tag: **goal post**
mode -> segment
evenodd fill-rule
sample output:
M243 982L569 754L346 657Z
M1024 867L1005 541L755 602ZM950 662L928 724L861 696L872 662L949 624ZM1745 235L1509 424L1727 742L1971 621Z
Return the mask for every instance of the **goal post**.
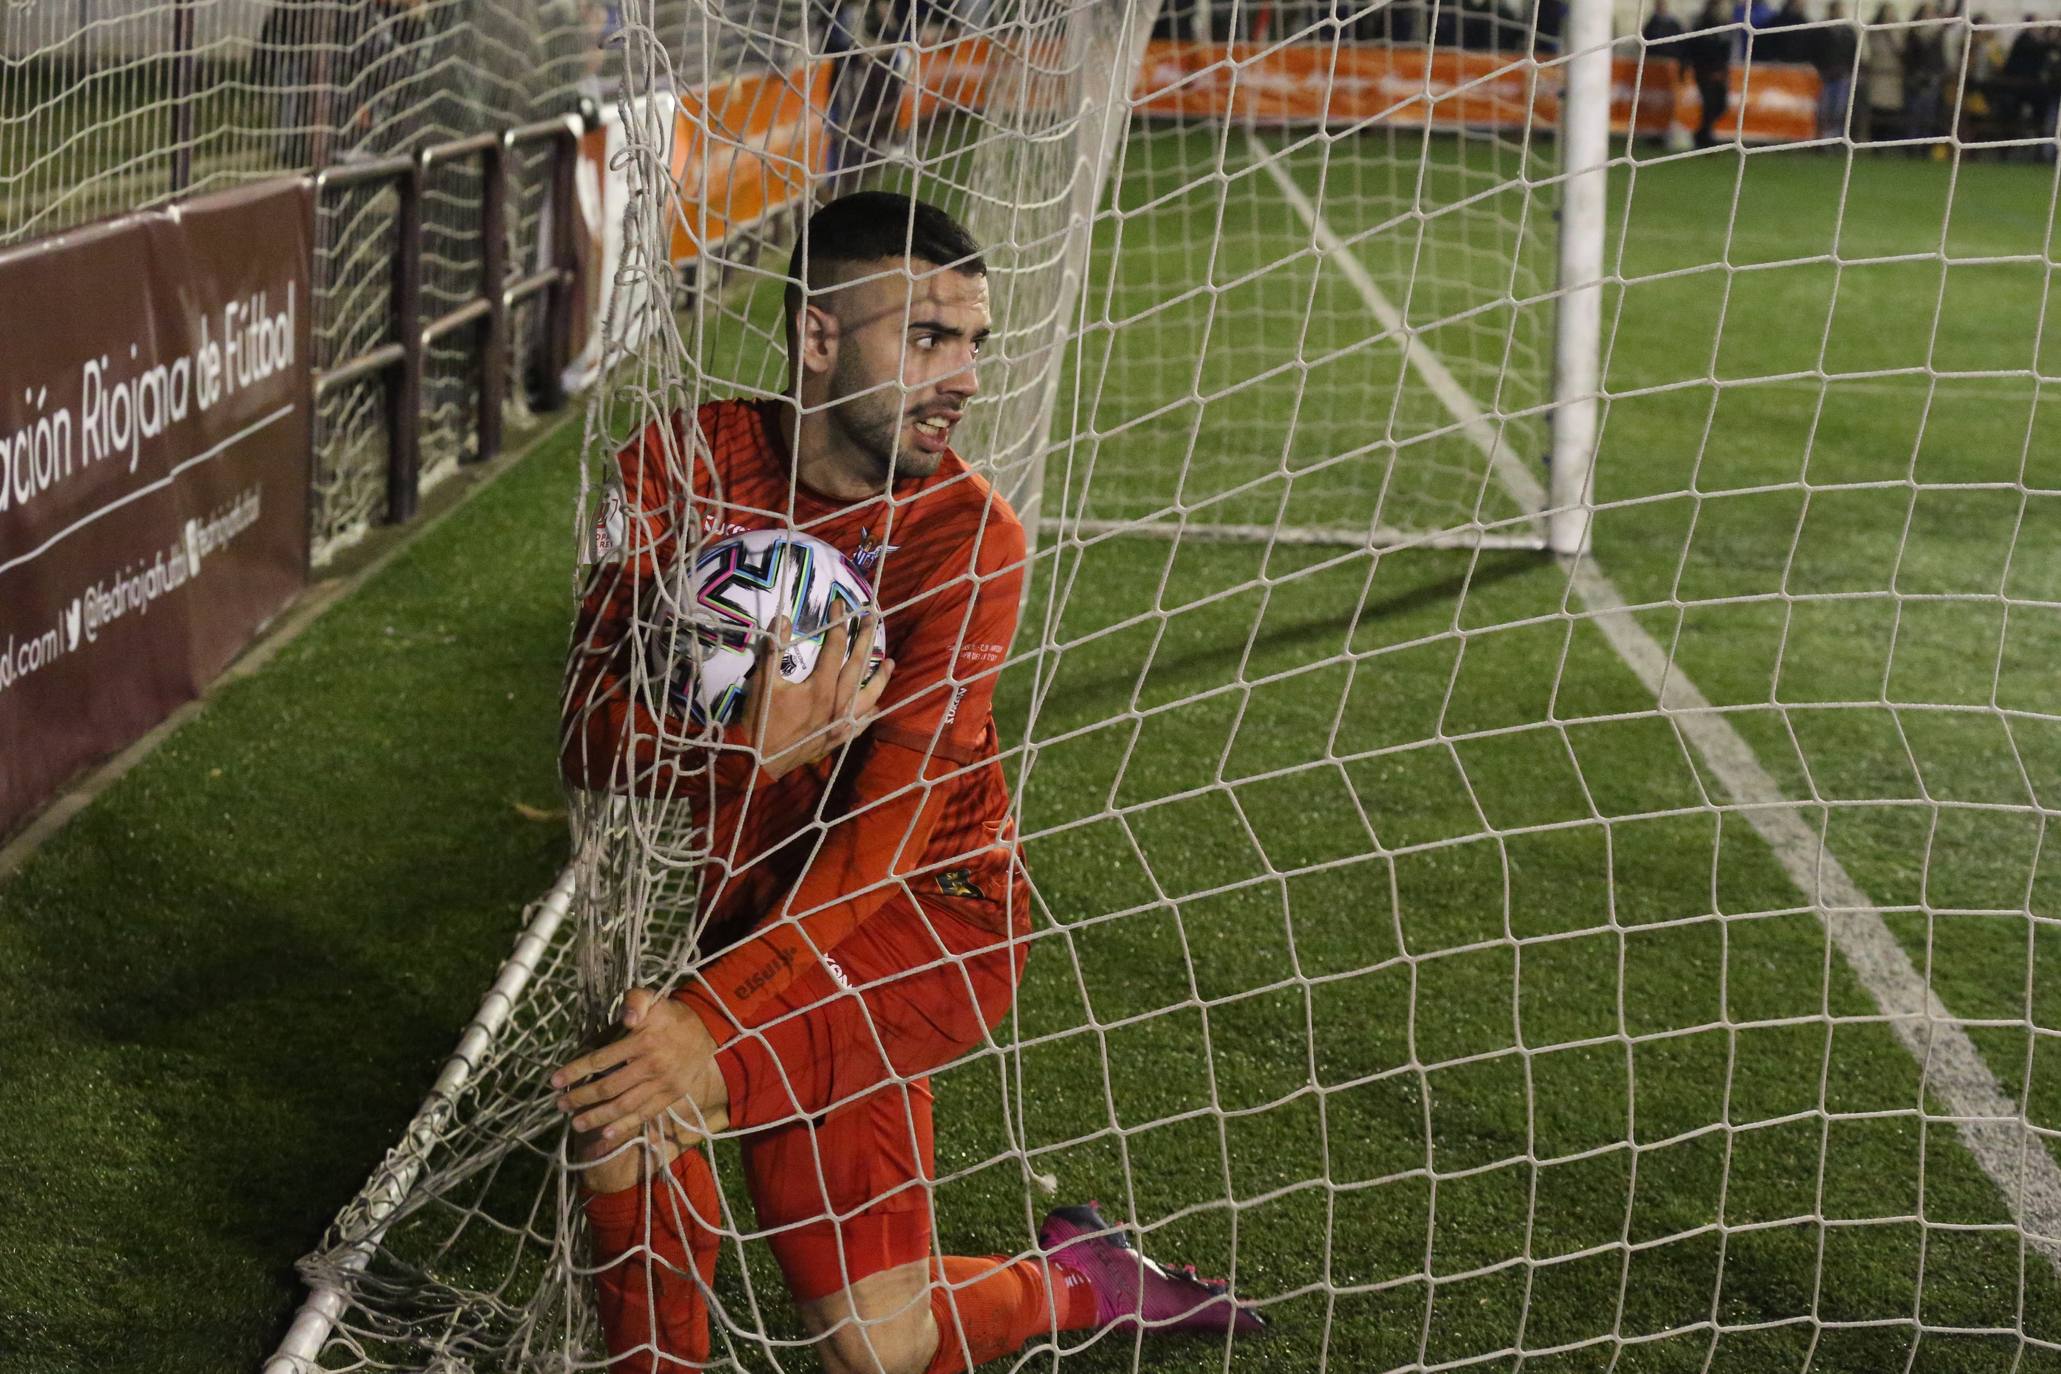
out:
M1566 7L1559 149L1564 180L1559 219L1557 315L1555 321L1547 547L1560 556L1588 553L1601 376L1601 320L1612 84L1612 7L1609 0L1574 0Z
M1563 57L1534 49L1532 30L1500 35L1501 49L1455 51L1361 38L1386 6L1271 6L1251 39L1155 41L1134 99L1123 194L1105 208L1098 288L1078 351L1071 430L1053 454L1067 468L1066 508L1046 515L1089 537L1109 533L1382 546L1556 547L1537 479L1550 450L1571 488L1552 503L1580 502L1574 435L1594 386L1599 290L1560 290L1553 267L1599 282L1611 83L1610 12L1582 2ZM1302 401L1314 388L1351 392L1360 402L1351 421ZM1193 203L1180 242L1155 244L1184 198ZM1588 149L1576 175L1556 118ZM1125 451L1123 472L1099 463L1105 443ZM1188 244L1205 238L1212 247L1198 260Z

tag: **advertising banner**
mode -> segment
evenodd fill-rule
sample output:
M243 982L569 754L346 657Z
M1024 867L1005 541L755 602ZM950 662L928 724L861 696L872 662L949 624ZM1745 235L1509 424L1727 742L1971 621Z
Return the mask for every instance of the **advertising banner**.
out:
M296 179L270 182L100 224L0 253L0 834L8 830L79 768L128 744L204 688L305 583L312 420L310 276L313 186Z

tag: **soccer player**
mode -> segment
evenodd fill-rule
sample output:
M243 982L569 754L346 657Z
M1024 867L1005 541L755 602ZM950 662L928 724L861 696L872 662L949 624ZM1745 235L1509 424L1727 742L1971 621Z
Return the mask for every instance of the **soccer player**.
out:
M709 1358L707 1290L715 1271L720 1200L702 1143L723 1130L742 1132L743 1166L757 1216L826 1370L949 1374L1010 1353L1041 1333L1116 1325L1250 1333L1263 1324L1220 1283L1153 1264L1091 1206L1062 1208L1045 1219L1038 1256L932 1259L933 1108L926 1074L976 1047L1012 1003L1030 932L1027 878L1018 860L992 711L994 687L1016 624L1026 556L1024 531L1006 502L951 450L951 436L978 391L977 360L991 327L986 271L972 238L941 209L897 195L868 191L823 205L788 270L789 394L766 402L717 401L649 427L617 456L621 488L601 529L613 548L584 601L570 665L563 767L575 785L656 795L707 793L703 962L668 995L630 989L616 1040L563 1066L550 1080L585 1149L585 1205L594 1238L598 1305L610 1352L636 1371L688 1368ZM851 655L836 688L811 701L763 683L751 710L756 752L667 750L664 710L630 690L631 628L690 544L741 530L792 527L829 541L875 582L890 675L860 690L848 663L864 658L873 626L831 644L820 664Z

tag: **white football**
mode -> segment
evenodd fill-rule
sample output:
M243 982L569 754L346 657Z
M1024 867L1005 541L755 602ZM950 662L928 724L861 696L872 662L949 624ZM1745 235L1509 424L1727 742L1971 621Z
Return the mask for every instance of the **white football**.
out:
M829 627L836 619L875 609L872 586L835 547L814 536L778 529L750 531L706 545L691 563L678 604L684 644L673 688L697 722L728 724L743 708L756 658L753 637L785 614L793 622L794 638L781 657L780 672L790 682L806 681L815 666ZM865 675L869 681L885 655L883 636L876 633Z

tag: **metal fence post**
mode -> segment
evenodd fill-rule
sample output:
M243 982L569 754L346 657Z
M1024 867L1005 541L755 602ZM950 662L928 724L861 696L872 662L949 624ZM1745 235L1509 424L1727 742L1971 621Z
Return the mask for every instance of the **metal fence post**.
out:
M548 291L545 375L539 402L546 410L557 410L566 404L564 373L571 360L571 336L574 282L579 269L574 237L579 221L574 205L575 174L580 152L580 134L570 122L553 142L554 152L551 201L553 217L554 266L559 274Z
M496 138L481 151L483 176L481 292L488 304L480 331L476 461L489 461L499 453L503 436L503 413L507 368L506 227L508 140L505 135Z
M192 152L195 125L193 104L195 92L194 17L193 0L177 0L173 13L172 115L173 119L173 143L169 190L174 196L182 193L191 185Z
M572 302L579 260L572 241L578 221L571 204L573 169L579 150L579 128L570 122L548 121L493 134L483 134L390 158L325 169L315 177L318 208L329 191L352 186L393 183L395 244L389 300L391 336L386 343L316 372L317 398L376 374L384 384L388 450L386 521L399 524L415 516L420 506L421 436L424 372L428 350L440 339L463 330L477 338L478 366L476 433L479 460L491 459L502 449L512 314L524 301L545 296L543 408L556 410L566 404L563 376L568 361ZM429 171L440 163L478 155L482 160L482 246L478 295L432 320L423 319L423 202ZM556 240L550 265L514 281L509 278L507 240L510 161L516 148L547 138L553 145L551 236Z
M399 365L387 373L387 393L389 450L387 520L394 524L412 518L419 506L420 427L424 349L420 316L422 229L421 198L425 178L423 158L416 156L396 184L400 199L396 217L398 239L392 292L394 328L403 353Z

